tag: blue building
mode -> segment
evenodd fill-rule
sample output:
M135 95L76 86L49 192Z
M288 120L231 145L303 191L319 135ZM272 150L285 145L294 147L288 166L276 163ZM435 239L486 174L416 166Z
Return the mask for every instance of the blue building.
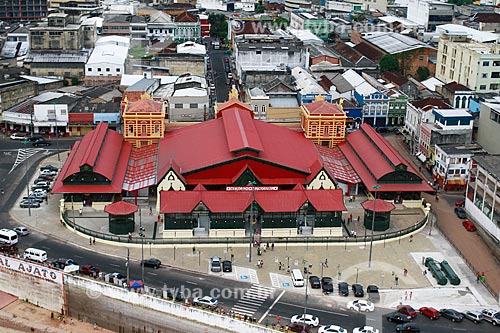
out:
M361 95L355 92L355 97L359 104L362 105L362 122L370 125L375 128L380 127L386 127L388 124L389 98L386 94L377 91L368 95Z

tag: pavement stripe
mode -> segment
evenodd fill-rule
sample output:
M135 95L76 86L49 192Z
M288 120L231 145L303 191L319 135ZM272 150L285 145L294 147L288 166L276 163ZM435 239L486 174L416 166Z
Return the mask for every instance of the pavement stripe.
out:
M246 300L239 299L238 304L242 303L249 304L256 306L258 308L263 303L261 302L254 302Z
M284 289L281 293L275 300L268 309L259 320L258 322L261 323L262 321L268 314L275 305L281 298L284 295L285 291Z
M250 315L252 315L256 312L255 311L247 310L246 308L242 308L234 306L232 310L238 313Z

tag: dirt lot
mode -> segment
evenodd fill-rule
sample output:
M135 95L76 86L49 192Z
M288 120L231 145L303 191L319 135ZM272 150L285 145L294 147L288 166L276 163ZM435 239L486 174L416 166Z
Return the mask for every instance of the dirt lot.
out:
M67 317L60 317L56 312L51 320L51 312L42 308L30 304L20 300L16 300L0 310L0 327L2 333L36 332L59 333L85 333L94 331L106 333L111 331L97 327L94 329L93 324L83 322Z

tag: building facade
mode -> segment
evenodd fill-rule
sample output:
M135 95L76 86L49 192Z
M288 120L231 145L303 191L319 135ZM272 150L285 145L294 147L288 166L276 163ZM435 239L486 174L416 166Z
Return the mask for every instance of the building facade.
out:
M164 126L166 111L166 103L157 102L147 98L141 98L140 100L126 103L122 114L123 124L123 132L124 140L131 143L133 147L138 148L158 143L164 136L165 127Z
M437 184L446 191L464 191L466 188L467 180L471 169L473 153L467 149L462 148L454 144L443 144L441 145L435 145L434 149L435 153L435 165L432 171L432 177Z
M327 102L320 98L316 101L308 104L301 105L301 126L304 131L304 136L318 145L325 146L331 148L336 146L345 140L346 114L340 109L338 105Z
M80 24L72 24L68 23L68 14L54 13L48 16L48 22L34 27L30 27L30 46L32 52L47 51L81 51L83 44L83 36L81 26Z
M500 154L500 146L498 143L500 139L500 103L494 103L482 102L480 108L479 117L477 138L477 142L487 151L492 154Z
M431 0L409 0L408 5L407 18L411 21L418 23L420 25L424 26L427 31L435 31L436 26L453 22L453 4L444 3L439 1Z
M363 117L362 122L370 125L375 128L380 127L386 127L388 124L389 97L387 95L377 91L371 94L366 95L362 96Z
M5 0L0 2L0 21L38 21L42 19L47 17L48 7L48 0Z

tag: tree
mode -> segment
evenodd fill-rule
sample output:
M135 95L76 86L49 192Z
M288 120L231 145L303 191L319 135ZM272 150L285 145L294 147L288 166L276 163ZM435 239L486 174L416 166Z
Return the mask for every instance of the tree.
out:
M208 18L208 22L211 24L210 31L210 36L225 39L227 38L227 34L228 24L224 15L222 14L210 14Z
M422 66L418 68L416 73L419 81L422 81L426 79L430 76L430 71L428 67L422 67Z
M79 80L78 77L72 77L71 80L71 84L73 85L77 85L79 84Z
M400 69L398 58L396 56L388 54L389 55L385 55L380 59L379 64L380 72L391 71L399 71Z
M265 9L265 7L263 5L259 4L257 5L256 5L255 9L255 13L259 14L260 13L264 13Z

